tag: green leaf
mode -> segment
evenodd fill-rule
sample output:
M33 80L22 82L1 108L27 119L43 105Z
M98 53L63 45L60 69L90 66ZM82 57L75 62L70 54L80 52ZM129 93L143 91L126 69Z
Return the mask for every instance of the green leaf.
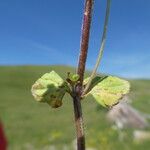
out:
M94 78L93 83L94 85L89 93L90 94L95 98L95 100L103 106L106 107L111 107L119 102L119 101L123 96L129 92L130 86L129 82L125 80L121 79L117 77L109 76L102 78L101 77L97 78L99 77Z
M56 108L61 106L62 104L62 100L66 92L67 86L63 79L54 71L49 72L51 73L47 73L45 74L34 83L31 89L32 94L34 97L36 101L41 102L45 102L49 104L52 108Z
M100 82L109 76L97 76L95 77L94 77L87 92L88 93L90 91L92 91L90 90ZM89 78L89 77L85 79L84 82L84 88L88 82Z
M74 82L77 82L79 79L79 75L77 74L69 74L69 79Z

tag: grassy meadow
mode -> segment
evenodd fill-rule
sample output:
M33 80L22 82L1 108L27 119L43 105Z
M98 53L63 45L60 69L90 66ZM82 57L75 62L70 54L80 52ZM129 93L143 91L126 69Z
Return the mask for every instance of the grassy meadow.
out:
M65 95L63 102L63 106L58 109L52 109L46 104L36 102L33 98L30 91L32 84L42 75L47 72L54 70L60 74L65 79L67 71L73 72L75 71L72 67L56 66L0 66L0 117L5 127L5 131L8 139L9 146L9 150L73 150L72 146L72 142L75 138L73 111L72 102L69 95ZM150 141L146 141L142 143L137 143L133 141L132 134L132 129L125 130L125 136L123 141L118 140L118 132L112 128L112 125L106 120L106 116L107 110L103 109L94 101L92 97L88 97L87 99L82 102L83 106L83 111L85 123L86 138L87 140L86 145L97 150L150 150ZM132 105L139 110L145 113L150 113L150 80L131 80L131 91L129 96L133 101Z

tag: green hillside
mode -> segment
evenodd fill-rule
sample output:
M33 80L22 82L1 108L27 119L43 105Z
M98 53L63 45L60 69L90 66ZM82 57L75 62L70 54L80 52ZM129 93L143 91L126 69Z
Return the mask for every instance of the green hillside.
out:
M63 106L59 109L52 109L46 104L37 103L33 98L30 91L31 86L34 82L37 79L43 74L52 70L54 70L60 74L64 79L67 72L73 72L76 70L70 67L58 66L26 66L6 67L0 66L0 117L3 122L5 126L5 129L9 144L9 150L44 150L48 150L48 146L55 146L55 150L72 150L72 142L75 138L75 134L73 121L72 102L68 95L65 96L64 102ZM150 141L142 143L135 143L132 139L132 130L130 129L126 132L125 136L124 141L118 141L118 134L105 119L105 115L107 112L107 110L101 109L95 101L90 97L83 101L83 110L85 122L85 126L87 142L87 147L94 147L98 150L143 150L149 150L150 145ZM131 90L130 96L134 101L132 105L145 113L150 113L150 80L132 80L131 85L132 89Z

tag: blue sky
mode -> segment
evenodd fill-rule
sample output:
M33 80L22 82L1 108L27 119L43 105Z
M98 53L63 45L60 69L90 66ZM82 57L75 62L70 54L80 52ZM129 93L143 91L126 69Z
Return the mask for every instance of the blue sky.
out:
M61 64L77 66L79 48L82 16L84 0L64 0L63 2L60 0L7 0L1 0L0 3L0 65L40 65ZM150 78L150 8L150 0L112 0L112 4L105 50L101 65L99 68L99 72L132 78ZM87 65L87 68L90 69L94 66L100 43L105 12L106 0L95 0L93 18L90 41Z

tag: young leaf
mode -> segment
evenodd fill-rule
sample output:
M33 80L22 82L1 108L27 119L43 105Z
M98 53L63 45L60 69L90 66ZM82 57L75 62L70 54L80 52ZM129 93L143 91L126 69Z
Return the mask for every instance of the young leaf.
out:
M67 87L65 82L64 81L55 71L50 71L52 72L48 73L45 74L34 83L31 89L32 94L37 101L41 102L45 102L49 104L52 108L56 108L61 106L62 104L62 99L66 92Z
M95 78L95 83L96 83L89 93L89 94L93 94L92 95L98 103L100 103L102 106L107 107L111 107L119 102L119 101L123 96L129 92L130 86L129 82L119 78L117 77L110 76L103 78L103 80L98 79L98 78L99 77Z
M77 82L79 79L79 75L77 74L73 74L69 73L68 75L68 79L72 82Z

